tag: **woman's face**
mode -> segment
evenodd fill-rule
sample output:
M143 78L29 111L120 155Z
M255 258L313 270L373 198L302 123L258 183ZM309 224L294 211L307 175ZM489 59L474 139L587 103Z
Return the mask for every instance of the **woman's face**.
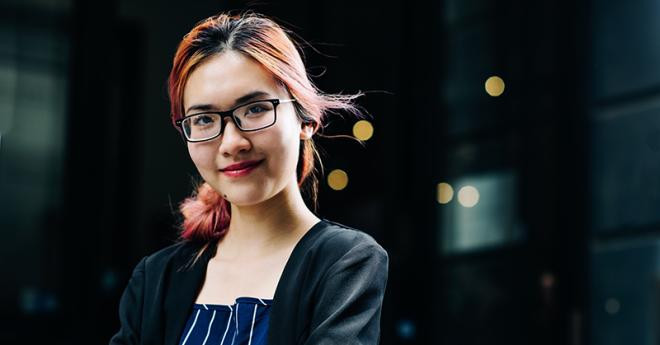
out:
M191 158L204 180L234 205L254 205L271 198L286 188L297 188L296 168L301 139L308 139L311 135L309 128L301 126L301 122L296 114L292 103L282 103L277 106L277 121L273 126L253 132L242 132L229 116L224 118L224 128L222 134L213 140L197 143L188 143L188 148ZM210 111L225 111L250 101L277 98L282 100L291 98L285 88L280 85L268 71L255 61L238 52L227 51L218 55L210 57L192 72L185 87L183 103L185 115L199 113L201 108ZM225 168L238 163L260 161L256 167L240 170L229 170ZM255 95L249 99L245 99L245 95Z

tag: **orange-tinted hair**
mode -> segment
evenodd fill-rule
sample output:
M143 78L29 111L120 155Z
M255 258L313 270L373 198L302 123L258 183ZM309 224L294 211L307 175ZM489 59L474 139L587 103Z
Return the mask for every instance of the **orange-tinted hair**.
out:
M271 19L252 12L245 12L235 15L224 13L210 17L198 23L189 33L184 36L177 49L168 81L168 89L171 106L171 123L184 116L183 101L184 90L188 78L194 69L211 56L230 50L241 53L255 60L268 70L278 82L282 84L296 101L295 106L297 115L304 122L314 125L316 129L323 127L325 114L334 110L343 110L358 114L352 101L362 93L351 95L322 93L309 79L297 44L283 28ZM206 182L198 186L192 196L185 199L180 205L180 210L184 218L180 235L180 239L208 241L220 237L226 232L231 215L229 203ZM319 181L315 175L315 160L320 158L312 139L302 142L297 169L297 176L299 187L308 192L315 206Z

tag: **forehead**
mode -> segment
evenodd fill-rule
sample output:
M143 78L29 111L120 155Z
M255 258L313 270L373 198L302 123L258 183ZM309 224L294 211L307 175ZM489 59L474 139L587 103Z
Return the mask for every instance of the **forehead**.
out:
M184 90L183 101L184 111L194 104L210 104L220 109L224 109L234 106L235 100L249 93L256 91L264 91L275 97L280 97L281 87L276 81L272 74L256 61L240 53L233 51L228 51L211 57L195 68L189 77Z

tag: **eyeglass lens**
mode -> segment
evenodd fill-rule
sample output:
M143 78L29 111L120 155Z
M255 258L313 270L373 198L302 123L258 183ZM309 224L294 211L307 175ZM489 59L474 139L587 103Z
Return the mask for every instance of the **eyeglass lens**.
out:
M267 127L273 124L275 120L275 109L274 104L270 101L258 101L247 104L235 109L232 114L236 125L242 130L256 130ZM221 115L214 113L202 113L186 118L182 121L183 129L188 139L197 141L211 138L220 134L223 129L223 125Z

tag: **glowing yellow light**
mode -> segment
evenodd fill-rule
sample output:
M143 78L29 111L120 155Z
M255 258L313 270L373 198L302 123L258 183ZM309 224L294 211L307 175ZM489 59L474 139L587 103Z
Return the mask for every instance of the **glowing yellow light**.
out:
M365 120L361 120L357 122L356 122L353 127L353 134L356 138L360 140L365 141L369 139L373 136L374 129L372 125L369 121Z
M501 78L497 76L491 76L486 80L485 85L485 89L487 93L491 96L495 97L499 96L504 92L505 88L505 84L502 78Z
M348 182L348 178L347 173L340 169L335 169L330 172L327 178L327 182L330 187L334 190L342 190L347 187Z
M452 199L454 194L453 189L450 184L442 182L437 185L437 199L438 203L442 204L446 204L450 202Z
M464 186L459 190L458 195L458 201L462 206L470 208L474 206L478 203L479 199L479 192L475 187L471 186Z

